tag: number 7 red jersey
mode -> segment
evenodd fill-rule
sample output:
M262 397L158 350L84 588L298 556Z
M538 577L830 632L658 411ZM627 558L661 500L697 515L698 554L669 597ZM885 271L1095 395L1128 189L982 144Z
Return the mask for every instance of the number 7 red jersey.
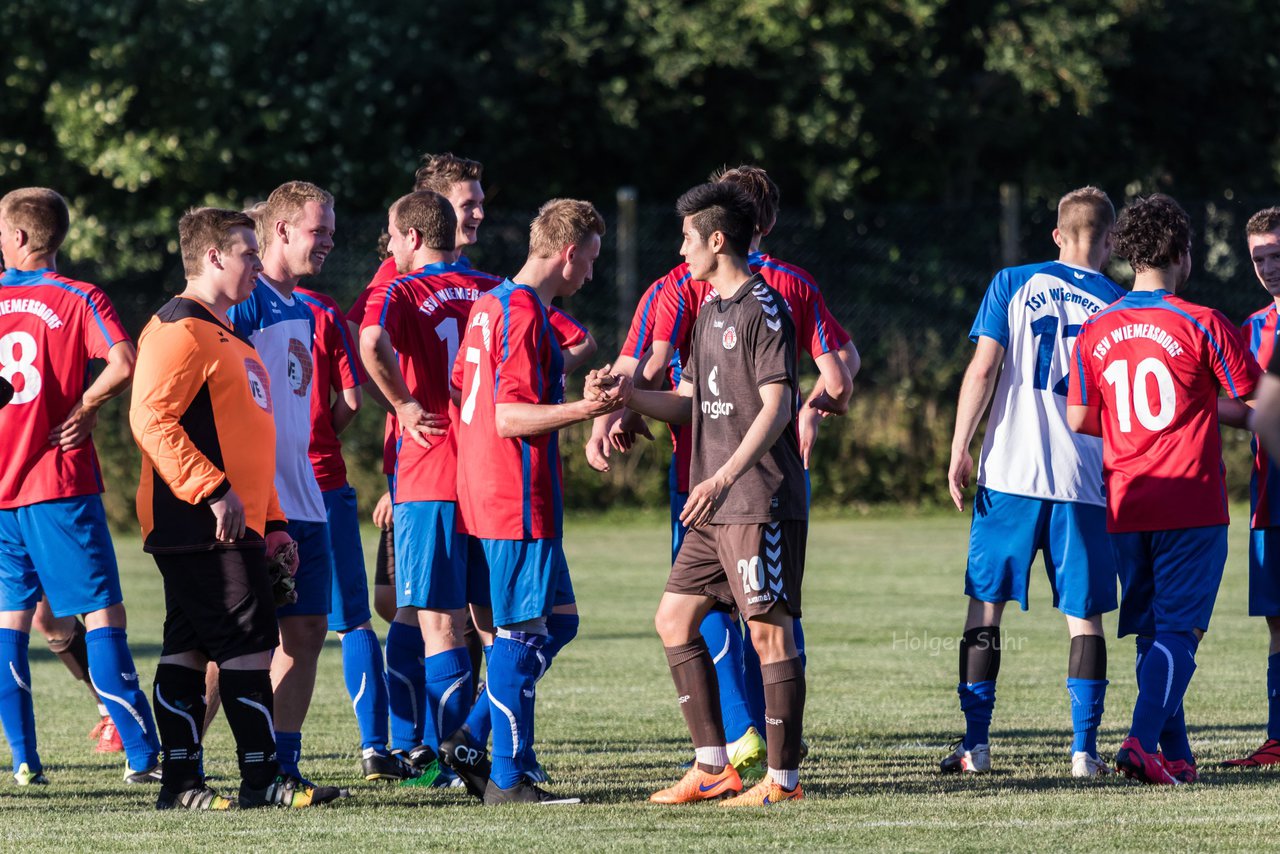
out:
M1107 491L1108 529L1112 532L1155 531L1228 524L1228 514L1217 410L1219 388L1232 397L1251 395L1262 371L1225 317L1213 309L1187 302L1164 291L1131 292L1084 323L1074 346L1068 404L1101 407L1104 473Z

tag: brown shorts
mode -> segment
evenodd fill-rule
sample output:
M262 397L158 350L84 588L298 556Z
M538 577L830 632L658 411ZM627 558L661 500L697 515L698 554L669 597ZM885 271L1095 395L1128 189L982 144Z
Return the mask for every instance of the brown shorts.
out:
M275 605L265 557L265 549L217 549L199 552L153 554L163 579L166 615L163 631L162 655L198 651L219 664L238 656L274 649L278 644L278 628Z
M378 544L376 552L374 582L375 586L395 586L395 567L394 538L392 530L380 530Z
M801 593L807 535L807 520L787 520L779 522L746 524L715 524L689 529L671 570L666 590L673 593L708 596L725 605L735 605L745 618L762 615L781 602L793 617L801 617Z

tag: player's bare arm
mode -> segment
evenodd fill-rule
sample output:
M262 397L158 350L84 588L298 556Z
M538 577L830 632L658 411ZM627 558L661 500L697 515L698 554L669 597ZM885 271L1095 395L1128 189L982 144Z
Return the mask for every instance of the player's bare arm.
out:
M992 338L980 336L975 353L966 370L959 395L948 476L949 491L957 510L964 511L963 490L968 488L973 469L973 459L969 449L978 425L991 399L1006 348Z
M89 438L96 424L97 413L101 406L127 389L131 381L136 360L136 349L130 341L119 341L109 350L104 368L85 392L80 400L63 421L52 429L49 436L50 443L59 445L64 451L77 447Z
M593 423L591 432L584 449L588 463L595 470L606 473L609 469L608 458L610 454L611 437L626 409L613 412L596 418ZM613 362L612 369L614 373L631 377L635 374L638 362L634 357L619 354Z
M792 416L791 402L793 391L789 382L775 382L759 388L763 408L752 422L739 446L714 475L691 488L686 506L681 515L681 522L690 527L701 527L709 524L727 496L730 488L744 473L754 467L788 427Z
M1218 419L1221 424L1247 430L1253 430L1252 422L1255 403L1254 394L1237 398L1219 397L1218 402Z
M1073 431L1087 435L1102 436L1101 406L1068 405L1066 415L1068 425Z
M429 446L428 436L443 436L448 430L448 416L444 413L429 413L412 397L403 377L389 337L382 326L370 326L362 330L359 342L361 357L372 380L390 403L402 429L419 445L425 447Z
M628 406L643 415L671 424L687 424L692 421L693 409L693 385L683 379L675 391L632 389Z
M816 409L827 415L842 415L847 413L849 401L852 395L852 380L857 374L861 366L860 355L851 341L832 353L824 354L815 361L820 373L819 378L806 401L806 408ZM832 383L832 375L838 382Z
M566 375L571 374L588 362L596 353L598 346L593 336L588 332L586 338L577 344L563 351L564 366L563 370Z
M330 410L330 420L336 435L340 435L352 422L362 403L362 390L358 387L346 389L342 389L340 394L335 397Z
M1268 453L1275 458L1280 458L1280 378L1270 373L1264 373L1260 379L1257 387L1253 428Z

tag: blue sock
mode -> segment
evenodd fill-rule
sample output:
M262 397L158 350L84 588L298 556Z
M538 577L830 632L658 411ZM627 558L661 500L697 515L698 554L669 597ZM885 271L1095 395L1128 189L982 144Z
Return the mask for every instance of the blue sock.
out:
M793 618L793 636L798 655L800 659L802 667L807 667L807 658L805 650L805 636L801 620L798 618Z
M1267 738L1280 740L1280 652L1268 656L1267 680L1268 702L1268 713Z
M1086 752L1093 756L1097 756L1097 733L1103 713L1107 680L1075 678L1067 678L1066 683L1070 699L1073 730L1072 752Z
M144 771L154 767L159 761L159 739L149 704L140 687L137 672L127 642L127 634L124 628L105 627L88 632L85 637L90 675L94 689L108 709L121 738L131 771Z
M493 720L493 744L491 778L496 785L505 789L516 785L522 778L521 761L533 741L534 727L534 703L536 682L544 668L544 657L540 651L545 641L544 636L516 633L510 638L499 637L494 644L489 666L488 690Z
M765 701L760 661L752 643L749 629L743 632L743 653L745 696L751 725L755 726L762 736L766 731L764 716Z
M464 721L473 693L470 658L466 647L459 647L429 656L424 662L425 674L425 687L429 719L425 731L425 743L437 750L440 741L453 733Z
M425 678L423 661L424 642L418 626L392 621L386 637L386 659L390 724L390 746L394 749L409 751L423 743L426 702Z
M727 742L736 741L753 725L747 699L747 691L743 658L743 634L739 623L727 612L720 610L710 610L698 628L712 657L718 683L722 721Z
M29 634L17 630L0 629L0 721L12 753L14 773L24 762L33 773L43 770L38 754L28 654Z
M361 737L362 749L386 750L388 739L388 691L381 647L375 632L371 628L351 631L344 634L341 641L344 679L352 703Z
M482 751L486 749L490 733L491 723L491 715L487 683L477 696L466 721L467 731L467 740L470 747ZM483 648L484 656L487 663L491 657L492 644Z
M299 766L301 755L302 737L300 732L285 732L275 731L277 761L279 765L279 774L301 777Z
M1138 739L1144 751L1152 753L1157 751L1161 733L1169 719L1178 709L1196 666L1194 656L1198 642L1193 632L1157 632L1149 650L1142 657L1138 675L1138 695L1135 703L1129 735Z
M968 751L980 744L989 744L989 732L995 703L996 683L993 679L969 683L959 683L957 689L960 699L961 708L966 718L966 732L962 746Z
M1159 748L1167 761L1192 761L1193 757L1188 737L1183 706L1180 704L1177 709L1167 720L1159 736Z

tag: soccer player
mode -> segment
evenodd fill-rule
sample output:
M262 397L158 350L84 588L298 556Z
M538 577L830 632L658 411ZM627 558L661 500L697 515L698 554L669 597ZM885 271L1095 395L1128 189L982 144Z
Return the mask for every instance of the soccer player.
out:
M635 390L628 404L636 412L671 423L691 423L691 489L680 520L690 528L675 560L655 619L695 749L695 763L677 784L650 796L653 803L672 804L727 797L726 806L765 805L803 798L798 775L806 681L791 622L801 614L807 507L803 465L794 424L798 412L795 326L779 294L750 269L748 255L755 224L755 209L747 192L732 183L720 182L697 186L681 196L676 209L683 218L682 254L693 278L711 284L717 295L699 312L677 391ZM745 618L761 663L766 710L768 774L747 792L729 759L712 656L699 628L708 612L716 605L735 607ZM624 378L619 393L627 397Z
M1195 668L1195 651L1208 626L1226 560L1228 514L1218 423L1219 387L1235 400L1251 397L1261 371L1222 314L1179 298L1191 272L1191 228L1188 216L1173 199L1159 194L1135 200L1121 214L1114 230L1115 251L1133 266L1135 279L1131 293L1084 323L1074 344L1067 416L1072 429L1103 438L1108 522L1122 587L1118 636L1136 634L1138 689L1130 730L1115 758L1118 770L1149 785L1195 782L1198 774L1188 741L1182 699Z
M454 209L446 197L426 189L403 196L392 205L388 216L389 246L401 277L371 292L361 324L360 344L362 358L382 394L393 406L402 432L397 441L393 519L398 608L412 609L418 618L425 651L426 718L424 740L433 750L462 724L474 698L472 663L463 639L468 605L475 597L469 589L465 542L457 527L456 440L449 422L451 366L471 307L483 291L491 289L497 282L455 261L454 243L457 226Z
M333 244L335 220L332 195L312 183L291 180L272 191L257 223L264 240L261 271L251 297L230 307L228 314L238 334L254 345L271 378L272 412L276 425L276 487L292 539L298 544L297 601L278 608L280 644L270 663L275 698L275 742L282 773L300 778L301 731L313 693L318 659L328 628L334 570L334 561L325 504L309 459L312 385L316 374L312 352L315 324L311 309L293 293L302 276L318 274Z
M100 407L129 386L136 353L107 296L95 286L57 274L57 255L70 227L68 207L60 194L45 188L23 188L0 197L0 252L6 269L0 280L0 374L13 388L12 398L0 413L0 435L4 435L5 451L0 457L0 674L0 719L13 754L13 774L20 785L47 782L37 750L28 655L29 637L37 604L45 594L55 619L84 614L86 657L91 684L105 702L127 754L126 782L147 782L157 780L159 744L152 715L139 683L125 632L126 619L117 565L100 494L104 488L91 435ZM86 386L91 360L106 360L105 368Z
M562 546L561 466L558 451L558 430L618 408L620 400L563 402L563 358L546 309L553 298L571 296L590 279L605 228L603 218L589 202L557 198L543 205L531 226L528 258L517 275L480 298L472 309L451 377L461 399L458 428L458 504L464 532L477 537L489 570L492 616L498 631L489 660L487 686L492 715L493 759L483 803L579 803L577 798L559 798L537 787L528 777L536 768L532 751L535 684L577 629L577 617L563 623L567 635L550 628L555 612L568 614L575 601Z
M1276 516L1280 509L1280 472L1263 445L1255 440L1255 459L1252 472L1251 503L1249 614L1265 618L1270 637L1267 671L1268 716L1265 742L1248 756L1223 762L1226 767L1253 768L1280 763L1280 517ZM1272 207L1256 212L1246 223L1246 238L1256 276L1272 301L1268 306L1252 314L1242 326L1245 342L1260 365L1268 365L1277 350L1275 343L1280 331L1278 308L1280 304L1280 208Z
M760 273L768 285L779 292L820 375L798 419L800 446L806 468L819 421L827 414L845 412L852 389L851 380L860 367L860 358L849 336L829 312L815 281L806 271L760 252L760 244L776 224L780 193L772 179L760 167L746 165L714 173L709 180L737 185L749 195L755 208L755 222L748 261L752 271ZM623 352L614 364L614 371L632 376L639 365L638 388L656 388L666 374L672 389L679 385L681 354L688 352L694 323L702 307L715 296L712 286L691 276L687 264L682 263L652 285L637 307ZM741 772L754 771L764 758L764 700L759 661L747 635L745 641L736 616L727 608L714 608L706 617L700 631L713 650L731 762ZM673 562L687 529L679 521L689 489L689 448L686 426L670 425L673 455L669 481ZM588 447L588 458L596 468L606 467L610 441L621 450L628 446L632 432L644 429L642 420L627 416L625 412L596 421ZM796 620L797 644L803 662L803 631ZM652 348L646 361L643 351Z
M941 763L942 772L984 772L990 770L990 730L1001 658L999 627L1006 602L1015 600L1026 610L1031 563L1042 552L1055 606L1065 615L1071 643L1066 684L1073 723L1071 771L1074 777L1094 777L1110 770L1098 757L1096 741L1107 687L1106 650L1100 615L1116 608L1116 570L1106 529L1102 483L1102 445L1096 438L1072 433L1066 421L1066 400L1071 342L1086 319L1123 295L1122 289L1100 272L1110 258L1114 208L1104 192L1087 186L1061 197L1053 239L1059 247L1058 260L1001 270L990 283L969 336L977 347L966 371L959 396L948 476L951 498L961 512L973 468L969 445L994 393L978 471L965 582L969 604L959 651L958 693L967 728L961 741Z
M74 616L55 618L50 609L47 597L43 597L36 605L31 628L44 637L50 651L55 654L74 678L84 684L97 708L99 718L89 733L89 737L97 742L94 752L103 753L121 752L124 748L119 733L111 719L107 707L94 689L89 672L86 636L87 632L83 622Z
M276 449L270 376L252 345L234 331L228 313L232 306L250 297L261 269L252 219L240 212L201 208L189 211L179 222L179 239L187 283L183 292L160 309L143 331L130 411L131 428L144 458L137 502L146 551L152 554L163 578L166 612L162 652L153 685L164 749L162 785L157 809L226 810L232 803L204 784L200 724L205 714L205 674L208 661L218 662L221 695L236 743L241 779L238 805L306 807L338 798L338 789L315 787L279 770L272 724L273 694L268 667L279 634L266 558L268 552L282 560L289 572L296 572L297 560L273 482Z

